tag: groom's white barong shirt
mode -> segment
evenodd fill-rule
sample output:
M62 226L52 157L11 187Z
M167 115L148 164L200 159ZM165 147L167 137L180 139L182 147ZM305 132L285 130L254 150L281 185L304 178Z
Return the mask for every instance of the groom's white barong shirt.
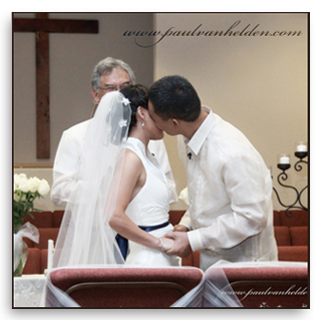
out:
M261 156L244 135L236 128L216 115L207 107L203 107L208 115L202 124L190 140L184 137L184 152L182 161L186 163L190 206L179 224L189 227L188 237L190 245L193 251L201 250L201 268L205 270L211 265L222 259L232 262L241 261L256 261L277 260L277 249L273 226L272 183L270 172Z
M71 193L81 182L75 180L75 175L77 171L79 162L82 152L86 135L91 119L89 119L73 126L63 132L56 154L53 170L53 184L51 188L51 200L58 206L65 206ZM178 201L176 190L176 186L166 150L163 140L150 140L148 147L150 151L154 155L167 178L168 185L170 193L170 203ZM108 167L106 164L106 170Z

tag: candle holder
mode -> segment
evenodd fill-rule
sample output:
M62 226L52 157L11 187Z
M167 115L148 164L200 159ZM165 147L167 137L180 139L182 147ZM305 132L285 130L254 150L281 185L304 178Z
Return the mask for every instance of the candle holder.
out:
M282 170L283 170L283 172L289 169L291 166L290 164L278 164L277 167Z
M280 198L279 194L273 186L273 189L280 204L282 206L286 208L285 214L289 217L293 216L289 210L293 209L297 209L308 210L308 207L304 206L301 201L301 196L309 186L307 185L299 191L293 186L282 183L287 180L288 176L286 172L291 167L290 162L290 155L286 154L280 154L278 157L278 162L277 166L282 172L278 175L277 180L280 186L293 190L296 194L296 198L294 202L288 205L283 203ZM301 165L303 163L308 165L308 162L303 159L308 156L307 145L305 142L298 142L296 145L296 149L295 156L300 159L295 163L294 168L298 172L303 169Z
M296 143L296 149L295 156L299 158L300 160L296 163L295 168L297 171L301 171L302 169L300 163L306 163L307 165L307 162L302 160L303 159L307 156L308 156L307 145L307 143L301 141ZM298 168L300 169L297 169Z

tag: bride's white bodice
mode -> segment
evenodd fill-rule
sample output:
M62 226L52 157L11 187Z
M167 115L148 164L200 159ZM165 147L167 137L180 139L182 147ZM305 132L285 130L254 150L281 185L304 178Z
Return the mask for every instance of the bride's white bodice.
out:
M129 204L126 211L127 216L137 225L142 226L152 226L161 224L169 220L169 191L166 178L154 156L153 156L149 150L146 151L145 145L138 139L129 137L126 144L126 148L131 150L140 158L146 173L146 180L144 185L137 195L135 197Z

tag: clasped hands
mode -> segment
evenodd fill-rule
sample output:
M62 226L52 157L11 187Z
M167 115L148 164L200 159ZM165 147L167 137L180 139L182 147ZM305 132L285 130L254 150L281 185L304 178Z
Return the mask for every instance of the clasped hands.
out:
M176 225L173 231L168 233L164 236L161 238L165 253L169 255L176 255L181 257L185 257L191 254L192 252L189 242L187 232L190 230L186 227L182 225Z

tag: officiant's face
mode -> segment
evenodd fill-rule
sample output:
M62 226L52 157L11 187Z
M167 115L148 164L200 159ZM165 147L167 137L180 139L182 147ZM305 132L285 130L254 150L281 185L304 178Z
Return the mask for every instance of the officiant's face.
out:
M101 99L106 93L114 91L119 91L131 83L130 77L126 71L120 68L115 68L110 72L112 73L104 74L100 77L100 83L99 90L92 90L92 93L95 103L99 103Z

